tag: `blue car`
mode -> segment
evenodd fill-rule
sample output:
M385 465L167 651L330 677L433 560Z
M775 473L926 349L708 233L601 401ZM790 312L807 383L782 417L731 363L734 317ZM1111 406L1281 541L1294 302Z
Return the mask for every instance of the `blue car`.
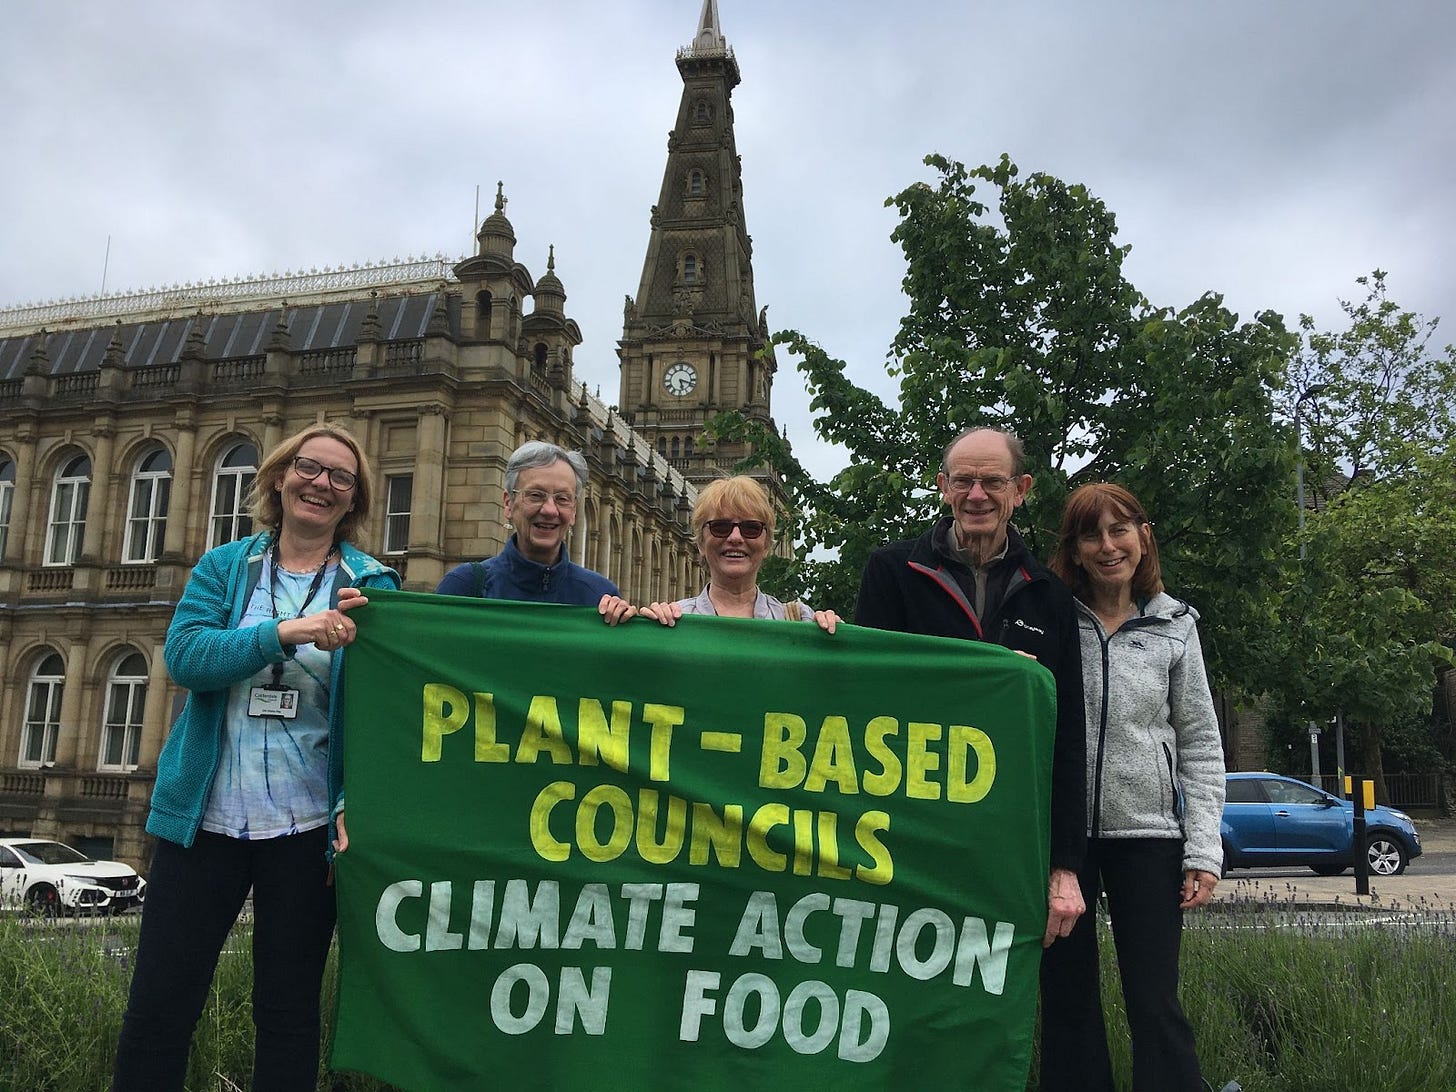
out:
M1225 872L1232 868L1306 865L1321 875L1337 875L1354 865L1353 804L1296 779L1265 772L1240 772L1226 775L1226 797L1221 826ZM1422 851L1419 836L1408 814L1378 805L1366 813L1369 872L1376 875L1399 875Z

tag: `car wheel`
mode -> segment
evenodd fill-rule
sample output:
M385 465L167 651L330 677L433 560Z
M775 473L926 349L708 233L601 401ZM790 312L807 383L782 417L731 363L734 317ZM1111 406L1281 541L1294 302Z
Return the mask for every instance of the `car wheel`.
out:
M1373 874L1385 876L1398 875L1404 872L1408 863L1408 857L1404 846L1392 836L1384 834L1375 834L1369 838L1367 845L1368 851L1369 871Z
M59 896L56 888L48 884L38 884L26 892L26 906L34 915L50 917L55 916L59 910Z
M1317 875L1329 877L1336 876L1343 874L1350 866L1346 865L1326 864L1319 864L1310 866Z

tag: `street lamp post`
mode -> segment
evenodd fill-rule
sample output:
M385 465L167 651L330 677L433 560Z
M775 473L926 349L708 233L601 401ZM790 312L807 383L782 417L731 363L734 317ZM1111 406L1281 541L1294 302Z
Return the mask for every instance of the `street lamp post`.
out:
M1306 516L1304 480L1304 460L1301 411L1303 403L1328 389L1328 384L1314 384L1305 390L1295 401L1293 409L1293 421L1296 438L1296 489L1297 527L1299 542L1298 551L1301 564L1306 560L1307 548L1304 535ZM1322 788L1320 761L1318 745L1320 728L1313 720L1308 725L1310 746L1312 778L1313 783ZM1337 723L1337 779L1341 782L1335 791L1342 795L1343 764L1343 723L1341 718Z
M1305 517L1304 458L1302 439L1302 422L1301 413L1303 402L1328 390L1328 384L1315 384L1308 388L1296 399L1293 409L1293 421L1296 438L1296 487L1297 527L1299 535L1299 557L1302 563L1305 559L1307 551L1304 539Z

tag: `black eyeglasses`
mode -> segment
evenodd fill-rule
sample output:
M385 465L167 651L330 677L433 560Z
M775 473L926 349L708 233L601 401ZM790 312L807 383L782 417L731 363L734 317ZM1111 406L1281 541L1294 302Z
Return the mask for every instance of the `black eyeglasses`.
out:
M766 525L763 521L752 520L714 519L706 522L704 526L713 538L725 539L730 536L736 526L744 540L754 540L760 538L766 529Z
M978 483L988 496L995 496L1005 492L1013 484L1013 479L1005 476L994 475L990 476L958 476L950 478L948 482L952 494L969 494Z
M359 480L355 473L342 468L326 466L310 458L298 456L292 459L291 464L294 469L302 478L312 481L318 478L322 473L327 472L329 482L335 489L342 490L352 489Z

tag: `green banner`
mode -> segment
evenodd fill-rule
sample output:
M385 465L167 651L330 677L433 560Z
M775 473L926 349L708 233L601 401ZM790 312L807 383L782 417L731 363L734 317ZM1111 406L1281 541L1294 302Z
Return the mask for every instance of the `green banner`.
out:
M1032 660L993 646L841 626L831 637L812 624L685 617L671 630L643 618L609 629L593 610L371 591L345 670L348 851L338 859L340 987L333 1066L370 1073L405 1089L883 1089L898 1086L1022 1090L1029 1062L1048 874L1047 823L1054 702L1052 676Z

